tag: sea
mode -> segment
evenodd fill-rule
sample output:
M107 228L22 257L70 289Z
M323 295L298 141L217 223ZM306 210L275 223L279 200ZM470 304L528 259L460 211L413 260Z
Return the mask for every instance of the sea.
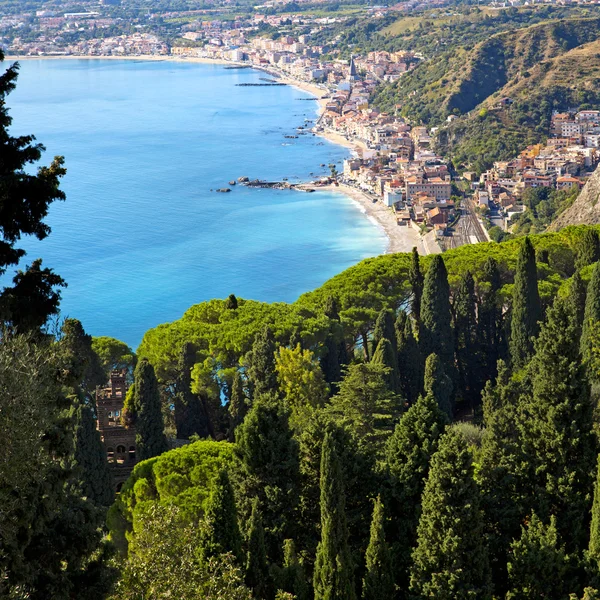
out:
M28 252L24 265L39 257L66 280L69 286L62 292L61 317L79 318L88 334L112 336L136 348L148 328L177 319L193 304L231 294L247 299L290 302L362 259L385 252L387 241L384 232L367 219L360 206L343 194L248 188L227 183L245 175L251 179L305 181L329 173L329 163L340 169L350 151L311 134L299 134L298 127L310 127L317 114L317 103L308 92L289 86L239 86L243 83L264 83L270 76L254 69L228 69L220 65L151 60L45 59L21 61L17 89L8 97L13 135L32 134L47 148L41 164L48 164L54 155L64 155L67 172L61 186L68 200L52 204L47 220L53 232L46 240L25 239L22 245ZM230 194L214 191L229 186Z

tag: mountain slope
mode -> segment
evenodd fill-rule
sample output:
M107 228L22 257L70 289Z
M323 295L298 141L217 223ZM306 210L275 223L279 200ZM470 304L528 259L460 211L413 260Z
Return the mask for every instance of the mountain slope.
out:
M588 224L592 225L596 224L600 224L600 169L597 169L588 181L572 206L559 216L549 229L552 231L557 231L569 225Z

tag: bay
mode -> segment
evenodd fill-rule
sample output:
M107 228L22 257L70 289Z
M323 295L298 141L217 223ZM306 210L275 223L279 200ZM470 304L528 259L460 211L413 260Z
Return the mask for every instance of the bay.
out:
M221 66L168 61L79 59L22 60L17 88L8 98L14 134L34 133L47 149L42 163L47 164L53 155L64 155L68 172L62 183L68 201L52 205L47 221L53 232L45 241L26 240L27 263L39 256L68 282L61 304L62 316L78 318L91 335L110 335L136 347L147 329L180 317L191 305L212 298L230 295L264 301L291 301L362 259L384 252L387 240L352 201L341 194L248 189L237 185L227 194L212 192L240 176L270 180L306 180L330 170L318 165L334 163L339 167L349 151L310 134L286 139L316 115L317 106L308 93L292 87L239 87L238 83L258 83L265 74L254 70L230 70Z

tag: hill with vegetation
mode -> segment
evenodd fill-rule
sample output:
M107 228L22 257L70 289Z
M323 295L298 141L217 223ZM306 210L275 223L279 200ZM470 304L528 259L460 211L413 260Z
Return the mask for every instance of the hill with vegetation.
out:
M412 121L441 127L438 139L439 149L452 157L454 163L482 171L495 160L511 158L529 144L539 142L548 135L552 110L564 110L571 107L600 107L600 97L598 92L600 55L598 42L600 18L576 18L548 22L494 35L470 49L464 46L453 48L434 60L425 61L391 86L380 89L374 100L381 108L391 110L399 104L401 113ZM497 106L500 98L510 98L511 106ZM448 117L458 117L449 125L445 125Z

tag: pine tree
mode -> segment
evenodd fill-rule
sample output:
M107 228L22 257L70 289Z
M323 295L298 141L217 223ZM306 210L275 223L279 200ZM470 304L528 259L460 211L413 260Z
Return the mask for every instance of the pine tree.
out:
M229 310L236 310L238 307L238 301L235 295L234 294L230 294L225 302L225 308Z
M241 560L242 556L241 547L241 537L239 528L237 511L233 489L226 469L221 469L218 474L206 507L205 516L207 528L202 540L202 556L204 560L227 553L232 553L237 560Z
M511 559L508 565L509 589L506 600L527 600L551 598L565 598L570 589L568 584L567 566L564 548L559 545L559 537L557 532L555 518L551 516L549 525L545 525L533 512L526 527L522 527L522 534L520 539L513 542L511 546Z
M569 292L569 303L573 311L575 319L575 323L577 330L577 338L581 340L582 329L584 321L587 288L581 277L580 271L578 269L571 278Z
M580 349L583 359L588 365L592 357L592 332L598 321L600 321L600 260L594 264L590 281L588 285L587 292L582 330Z
M411 263L408 276L412 291L410 311L412 317L418 325L421 319L421 302L423 291L424 279L421 271L419 255L416 247L413 247L411 255Z
M236 431L236 443L234 451L237 461L239 491L237 496L240 500L240 513L246 520L251 512L247 502L254 497L259 499L264 524L267 554L271 562L279 562L283 540L292 536L295 532L294 512L298 502L299 459L297 442L293 438L289 423L289 412L276 394L255 397L252 407Z
M539 323L542 319L542 312L538 289L537 269L534 248L527 236L520 248L516 267L512 303L510 350L513 365L517 369L522 368L528 361L533 353L533 339L539 334Z
M457 364L459 393L473 411L479 402L483 382L481 382L481 366L476 311L477 313L477 302L475 294L475 284L472 274L468 271L462 276L455 294L453 307L454 312L455 349Z
M507 353L506 343L501 305L499 294L502 284L497 261L492 258L488 258L483 265L481 281L479 285L478 330L477 338L481 349L481 383L485 385L487 381L495 379L497 372L496 368L498 360L505 358Z
M49 167L43 166L33 170L32 165L38 164L45 149L43 145L35 142L35 137L31 135L12 137L9 133L12 122L6 103L7 95L15 89L19 66L15 62L2 75L0 82L0 155L2 159L0 166L0 178L2 185L0 192L0 245L0 275L4 275L9 267L17 265L26 252L15 245L24 237L34 236L41 241L51 233L51 229L44 221L50 205L57 200L65 200L65 193L59 189L60 179L66 174L63 157L55 157ZM49 269L43 269L41 260L37 259L14 277L12 286L3 287L0 293L0 320L5 325L21 333L39 330L47 321L49 317L58 313L60 294L55 288L65 286L64 280ZM0 52L0 61L5 59Z
M397 347L399 376L400 380L402 394L410 404L415 403L423 387L424 366L418 343L414 336L412 323L411 319L405 316L403 325L401 330L398 329L400 325L397 320Z
M442 258L440 254L434 255L425 277L421 307L421 319L419 331L419 338L422 356L426 357L435 352L441 361L447 375L454 381L454 347L451 320L450 293L446 268Z
M366 572L363 579L362 600L392 600L394 593L394 584L390 554L385 538L384 523L384 511L380 496L375 502L372 519L369 545L366 552Z
M176 393L174 397L174 409L175 423L177 430L177 439L188 439L195 434L202 438L208 437L210 433L210 426L206 409L198 395L192 393L191 389L192 383L191 372L196 361L196 350L193 344L185 343L182 347L177 368L178 376L176 384Z
M355 600L356 596L352 579L352 568L350 551L348 547L348 534L345 511L345 496L340 465L332 434L328 432L323 442L321 463L320 478L321 497L320 501L321 513L321 540L318 545L313 579L314 595L314 600Z
M590 534L589 547L589 556L600 565L600 456L599 454L596 478L594 489Z
M384 308L379 312L376 322L372 337L371 350L371 356L373 356L381 340L385 338L390 342L395 360L396 354L396 339L394 321L394 317L392 311Z
M83 496L91 500L95 506L109 507L114 499L112 476L106 458L105 450L96 427L96 423L90 407L76 401L70 412L71 417L75 423L74 456L75 462L79 468L79 474Z
M301 564L298 558L294 541L290 539L285 539L283 547L283 553L284 559L282 568L275 569L276 588L282 591L293 595L296 600L308 600L309 596L309 587Z
M133 396L132 400L134 421L136 430L136 453L139 460L144 460L158 455L168 450L168 446L164 431L159 390L153 366L147 359L143 358L138 362L135 370Z
M269 597L270 587L270 579L261 513L259 506L259 502L256 497L252 503L252 511L249 523L248 532L245 578L246 584L253 589L256 597L260 600L264 600Z
M577 249L576 266L579 269L595 263L600 260L600 239L597 230L591 227L584 230Z
M395 582L402 591L406 592L408 588L408 571L412 549L416 544L418 523L421 511L421 499L431 458L437 449L439 439L447 421L447 417L440 409L434 397L430 394L418 399L401 418L386 446L386 461L389 469L390 487L389 513L391 518L389 525L389 539L394 541L392 548Z
M483 516L480 507L479 490L474 479L473 457L465 440L458 430L451 428L440 440L439 449L433 457L422 499L422 513L419 521L417 546L413 554L413 565L411 571L411 592L418 597L460 600L476 598L484 600L491 598L490 572L483 530Z
M436 401L439 407L445 414L448 420L451 421L453 417L453 405L452 401L453 393L453 385L451 380L446 374L442 363L437 354L428 355L425 365L424 385L425 393L432 396Z
M529 458L530 472L528 484L531 491L530 505L541 519L548 520L552 514L557 516L557 526L569 552L585 543L589 528L589 517L597 451L596 439L593 430L593 411L589 388L579 354L573 315L567 300L557 297L553 305L548 311L547 320L536 343L536 353L530 365L529 376L532 382L532 393L520 399L518 423L521 437L522 453Z
M232 385L230 399L228 409L230 419L229 438L230 441L234 441L236 428L241 424L245 417L248 410L248 404L244 392L242 376L239 370L235 373Z
M385 378L389 390L395 394L399 394L401 390L400 385L397 362L397 358L391 343L387 338L381 338L371 360L372 364L379 364L388 369Z
M256 335L250 355L249 367L247 371L249 380L251 384L253 397L257 397L265 393L274 392L278 390L277 376L275 368L275 360L276 344L270 327L265 327Z

